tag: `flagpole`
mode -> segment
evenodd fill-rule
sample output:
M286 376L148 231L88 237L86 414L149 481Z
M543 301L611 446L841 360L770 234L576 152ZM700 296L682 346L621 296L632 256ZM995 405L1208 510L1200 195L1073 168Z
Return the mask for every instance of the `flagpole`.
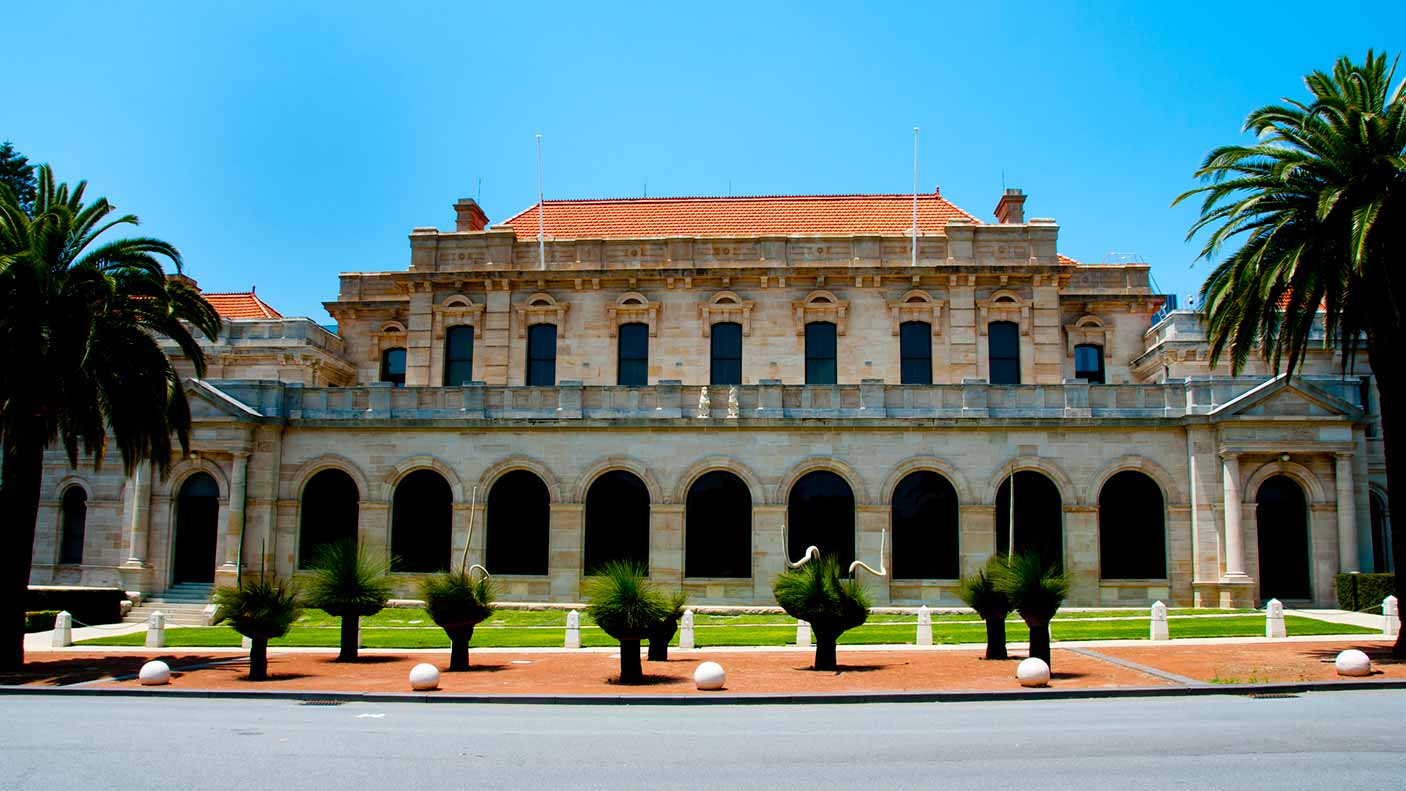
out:
M916 267L917 261L918 229L918 159L919 127L913 127L914 139L913 180L912 215L911 266Z
M1015 513L1014 504L1015 500L1014 495L1016 476L1016 472L1013 471L1010 480L1010 492L1008 512L1008 527L1009 531L1008 550L1008 562L1013 559L1015 531Z
M544 205L542 185L542 158L541 154L542 136L539 132L536 136L537 154L537 177L539 197L539 268L545 271L545 240Z

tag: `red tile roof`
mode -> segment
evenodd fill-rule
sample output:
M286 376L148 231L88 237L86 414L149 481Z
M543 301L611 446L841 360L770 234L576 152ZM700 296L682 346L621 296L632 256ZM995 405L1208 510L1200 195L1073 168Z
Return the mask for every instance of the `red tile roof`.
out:
M568 200L545 200L544 208L546 235L550 238L630 238L676 236L726 236L852 234L904 235L912 225L912 194L843 195L702 197ZM948 220L980 223L980 220L935 193L918 195L918 225L925 234L942 233ZM535 204L498 225L512 228L519 239L537 239L539 225L538 210Z
M239 319L283 318L280 313L261 299L252 290L249 292L221 293L203 293L202 295L215 309L222 318Z

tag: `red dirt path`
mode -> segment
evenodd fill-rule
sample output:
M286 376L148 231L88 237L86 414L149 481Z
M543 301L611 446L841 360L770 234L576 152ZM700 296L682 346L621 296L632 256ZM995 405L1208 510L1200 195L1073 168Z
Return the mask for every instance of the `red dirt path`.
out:
M1392 640L1337 640L1325 642L1231 644L1210 646L1122 646L1096 649L1102 654L1158 668L1203 681L1217 680L1226 683L1252 683L1345 680L1398 679L1406 678L1406 661L1391 659ZM1348 648L1355 648L1366 652L1372 660L1373 675L1362 679L1354 679L1337 675L1334 663L1337 653Z

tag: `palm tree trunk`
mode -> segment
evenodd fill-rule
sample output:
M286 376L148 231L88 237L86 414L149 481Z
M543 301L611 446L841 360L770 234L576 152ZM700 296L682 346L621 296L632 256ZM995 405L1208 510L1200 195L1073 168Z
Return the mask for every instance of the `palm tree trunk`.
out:
M816 647L813 669L819 671L837 671L837 662L836 651L837 635L823 634L819 632L814 632Z
M249 669L248 680L253 681L262 681L267 680L267 638L251 638L251 646L249 658Z
M662 626L650 634L649 639L647 658L650 661L667 661L669 644L677 630L677 620L670 618Z
M1048 622L1033 622L1027 619L1026 623L1029 631L1029 657L1042 659L1048 666L1051 662L1051 653L1050 634Z
M1005 615L985 617L986 637L986 649L985 660L1004 660L1008 659L1006 644L1006 622Z
M1406 423L1406 383L1401 380L1399 357L1390 353L1394 345L1400 343L1399 326L1372 327L1368 334L1368 358L1375 376L1378 393L1387 482L1388 513L1397 516L1398 525L1393 525L1391 547L1395 577L1395 592L1398 602L1406 602ZM1398 633L1392 652L1393 658L1406 659L1406 629ZM1379 308L1377 312L1390 316L1395 314Z
M341 662L350 662L358 660L359 638L359 615L342 615L340 627L340 651L336 661Z
M632 640L620 639L620 683L639 683L643 678L640 655L640 640L636 639Z
M0 476L0 514L4 515L4 529L0 531L0 669L19 669L24 663L24 623L43 466L44 442L39 437L11 429L3 438L3 471Z
M474 628L470 626L447 630L451 643L451 652L448 672L461 672L470 670L469 647Z

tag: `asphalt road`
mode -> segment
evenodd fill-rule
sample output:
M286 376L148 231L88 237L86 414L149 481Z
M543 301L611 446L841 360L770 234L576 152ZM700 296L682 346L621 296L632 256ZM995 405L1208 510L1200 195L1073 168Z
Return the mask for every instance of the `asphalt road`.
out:
M0 696L0 786L19 789L473 789L648 789L823 788L1021 789L1072 788L1088 791L1175 787L1257 789L1400 789L1406 786L1406 691L1311 693L1288 699L1225 697L937 704L705 707L552 706L352 703L326 707L279 701Z

